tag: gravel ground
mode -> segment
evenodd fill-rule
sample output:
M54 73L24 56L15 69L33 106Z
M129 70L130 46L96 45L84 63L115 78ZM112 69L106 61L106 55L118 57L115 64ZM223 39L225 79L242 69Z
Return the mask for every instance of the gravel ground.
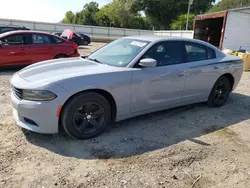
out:
M250 130L249 126L250 110L250 89L249 85L250 73L245 73L238 87L231 95L227 104L220 108L210 108L203 104L197 104L146 115L131 119L112 125L106 133L94 139L80 141L70 138L63 133L55 135L42 135L27 131L18 127L12 118L12 111L10 101L10 86L9 79L16 70L5 70L0 72L0 187L17 188L52 188L56 187L65 188L74 187L78 188L91 187L122 187L141 188L150 187L155 188L159 187L180 188L216 188L220 187L241 188L249 187L250 181ZM82 54L88 53L95 48L104 45L99 43L95 43L80 50Z

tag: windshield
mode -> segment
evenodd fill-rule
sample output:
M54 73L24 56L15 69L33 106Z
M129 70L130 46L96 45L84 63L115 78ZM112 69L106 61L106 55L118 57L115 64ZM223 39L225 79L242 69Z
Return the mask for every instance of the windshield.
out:
M111 65L111 66L126 67L149 43L149 41L145 41L132 39L120 39L110 43L102 48L91 54L88 58L89 59L95 60L104 64Z

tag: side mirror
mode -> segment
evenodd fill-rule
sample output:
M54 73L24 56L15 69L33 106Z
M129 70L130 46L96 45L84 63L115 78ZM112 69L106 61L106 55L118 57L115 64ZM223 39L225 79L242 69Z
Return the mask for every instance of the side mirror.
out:
M149 58L143 58L145 59L141 59L139 63L140 66L147 68L152 68L157 66L157 61L155 59Z
M2 47L4 45L2 41L0 39L0 47Z

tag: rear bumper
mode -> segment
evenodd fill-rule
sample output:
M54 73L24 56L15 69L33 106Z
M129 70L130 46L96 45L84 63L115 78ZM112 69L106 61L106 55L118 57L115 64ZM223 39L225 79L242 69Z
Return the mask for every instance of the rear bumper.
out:
M69 57L79 57L80 55L78 52L77 53L69 55Z

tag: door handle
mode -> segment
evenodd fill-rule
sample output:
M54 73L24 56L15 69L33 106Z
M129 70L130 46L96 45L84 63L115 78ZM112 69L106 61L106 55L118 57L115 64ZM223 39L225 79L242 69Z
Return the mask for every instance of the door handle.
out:
M218 66L214 66L214 69L219 69L219 67Z
M176 74L180 77L185 76L185 72L183 71L179 72Z

